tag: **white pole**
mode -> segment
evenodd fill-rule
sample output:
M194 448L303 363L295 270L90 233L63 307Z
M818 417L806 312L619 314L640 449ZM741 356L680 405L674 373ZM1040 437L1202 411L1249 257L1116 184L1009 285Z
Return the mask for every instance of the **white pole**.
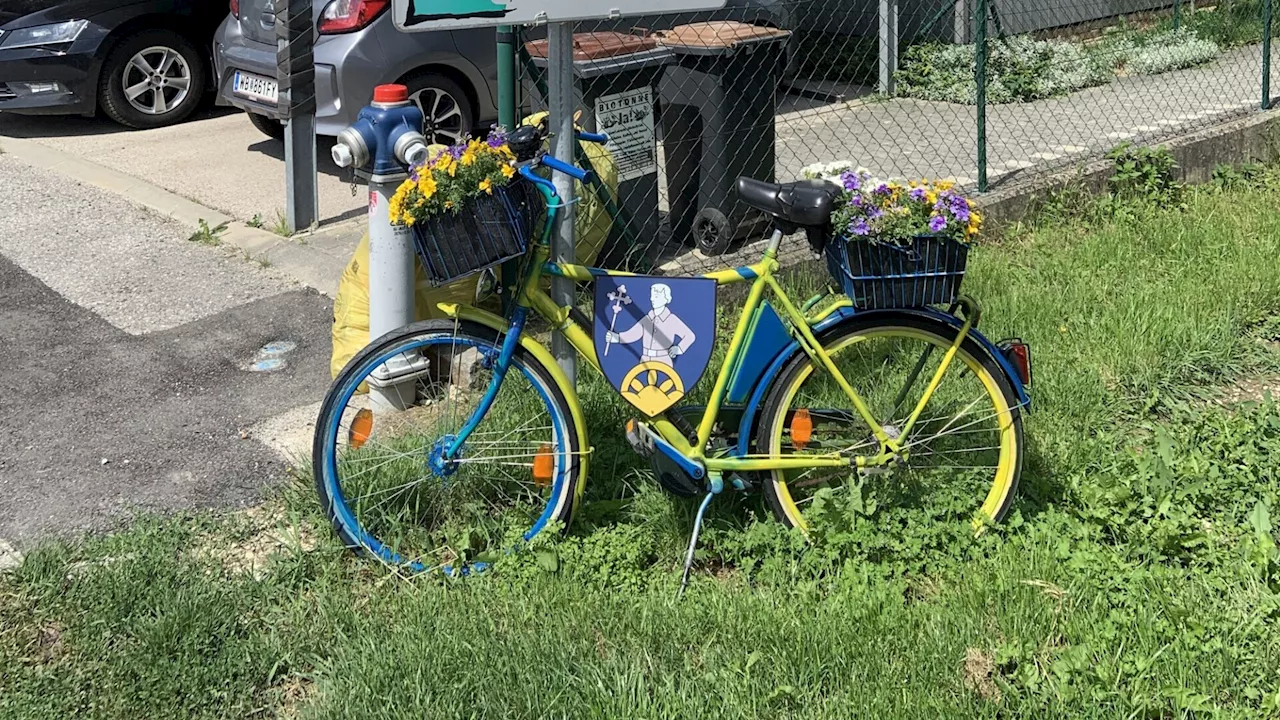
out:
M571 164L575 163L574 107L573 40L571 23L553 23L548 25L548 104L550 125L552 133L552 154L558 160ZM557 226L552 237L551 257L556 263L569 264L575 263L574 210L573 179L561 173L552 173L555 186L563 204L557 215ZM576 383L576 357L572 347L561 333L556 333L553 339L552 352L571 383ZM552 280L552 298L561 307L573 307L575 299L575 289L573 280L557 277Z
M415 315L414 300L415 268L411 232L407 227L390 224L389 200L406 175L398 174L389 176L376 176L369 182L369 321L370 341L412 323ZM416 383L386 384L371 382L370 397L375 412L389 410L402 410L413 404L412 391ZM391 376L401 376L412 369L421 359L399 356L387 361L385 369Z

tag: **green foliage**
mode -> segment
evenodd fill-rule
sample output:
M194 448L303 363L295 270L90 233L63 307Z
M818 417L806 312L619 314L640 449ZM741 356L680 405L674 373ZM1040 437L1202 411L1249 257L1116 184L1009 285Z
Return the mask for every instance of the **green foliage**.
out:
M1081 89L1110 83L1119 75L1153 75L1207 63L1220 55L1223 48L1257 40L1245 40L1237 32L1241 11L1227 9L1223 12L1195 12L1194 21L1177 28L1164 24L1142 29L1121 21L1098 40L1086 43L1073 40L1036 40L1030 36L991 39L988 43L987 78L987 101L992 104L1031 101L1068 94ZM897 76L901 95L927 100L968 104L976 104L975 46L931 43L908 47Z
M1209 40L1197 36L1194 30L1184 26L1177 29L1162 30L1142 37L1131 56L1125 64L1125 68L1135 75L1153 75L1203 64L1215 59L1222 51L1217 44Z
M265 223L264 219L260 213L255 213L250 220L245 223L249 227L259 229L263 227Z
M1108 188L1112 201L1122 203L1142 202L1165 208L1181 206L1185 186L1178 177L1178 166L1170 150L1165 146L1140 147L1125 143L1115 148L1106 157L1114 163L1114 172L1108 180Z
M1038 41L1026 35L990 41L987 65L987 102L995 104L1030 101L1067 94L1079 89L1104 83L1108 80L1088 59L1079 45L1062 41ZM897 75L900 95L921 99L968 104L976 103L975 46L930 43L908 47Z
M1262 19L1263 0L1221 0L1211 9L1196 9L1191 12L1184 8L1182 24L1199 37L1225 48L1232 48L1259 42L1262 37L1263 28Z
M221 234L227 230L228 223L224 222L214 226L210 226L207 221L202 218L198 220L198 229L188 239L189 241L208 246L215 247L222 245Z
M290 224L287 218L283 212L277 210L275 220L270 230L274 233L283 237L291 237L294 233L295 229Z

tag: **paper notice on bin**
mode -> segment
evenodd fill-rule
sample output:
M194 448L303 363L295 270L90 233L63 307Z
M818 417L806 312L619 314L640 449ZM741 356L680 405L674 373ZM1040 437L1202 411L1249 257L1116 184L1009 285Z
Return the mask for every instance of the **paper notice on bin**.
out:
M607 147L618 167L620 181L627 181L657 172L653 89L649 86L620 93L597 97L595 104L595 115L598 130L607 134L610 139Z

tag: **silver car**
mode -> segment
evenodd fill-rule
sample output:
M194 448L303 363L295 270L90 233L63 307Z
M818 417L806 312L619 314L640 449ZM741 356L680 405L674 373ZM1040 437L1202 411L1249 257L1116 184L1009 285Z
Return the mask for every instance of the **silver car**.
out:
M354 121L360 109L369 102L375 85L396 82L407 85L412 99L423 109L426 135L433 141L448 145L496 119L496 36L492 28L428 33L401 33L393 26L389 0L316 0L313 5L317 34L314 48L318 135L335 136ZM270 136L283 137L283 127L270 116L277 102L276 49L273 0L231 0L231 12L214 37L214 59L219 102L246 110L254 125Z

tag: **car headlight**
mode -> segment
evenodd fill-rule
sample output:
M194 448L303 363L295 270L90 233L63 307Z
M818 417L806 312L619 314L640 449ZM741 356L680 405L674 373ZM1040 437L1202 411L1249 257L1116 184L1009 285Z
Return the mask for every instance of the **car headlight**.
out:
M0 47L8 49L70 43L76 39L88 25L87 20L75 20L23 28L9 31L0 36Z

